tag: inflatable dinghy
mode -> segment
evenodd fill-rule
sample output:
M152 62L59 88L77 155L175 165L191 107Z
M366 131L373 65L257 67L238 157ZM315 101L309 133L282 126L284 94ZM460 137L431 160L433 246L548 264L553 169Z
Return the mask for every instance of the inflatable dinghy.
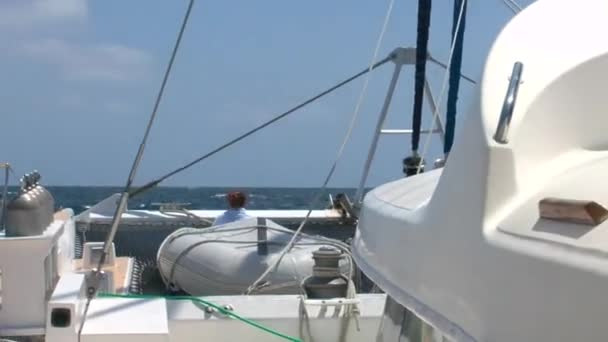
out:
M266 219L252 218L209 228L186 228L178 229L166 238L159 249L157 259L158 268L166 286L174 290L182 290L192 295L241 295L276 260L295 232ZM302 293L301 281L313 274L313 252L322 247L334 247L344 251L348 246L339 240L301 233L297 238L295 245L283 258L277 268L266 277L266 281L254 292L264 294L297 294ZM342 258L339 266L341 271L348 274L351 266L348 258Z

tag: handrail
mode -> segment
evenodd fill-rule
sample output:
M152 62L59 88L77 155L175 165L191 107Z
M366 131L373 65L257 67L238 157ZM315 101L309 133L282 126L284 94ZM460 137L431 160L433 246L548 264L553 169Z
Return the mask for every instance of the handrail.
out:
M513 68L506 96L504 100L499 120L496 131L494 135L494 139L497 143L502 144L508 143L508 134L511 120L519 88L523 66L522 62L514 62Z

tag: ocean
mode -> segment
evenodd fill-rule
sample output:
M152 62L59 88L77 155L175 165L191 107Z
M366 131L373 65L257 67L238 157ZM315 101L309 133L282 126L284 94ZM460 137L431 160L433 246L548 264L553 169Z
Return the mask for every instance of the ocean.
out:
M226 208L225 194L235 190L244 191L249 197L247 209L307 209L319 190L314 188L265 188L243 187L158 187L144 193L140 196L130 199L129 204L129 209L158 209L158 203L169 202L189 203L187 209L222 209ZM122 187L76 186L46 186L53 195L57 208L72 208L77 214L111 195L122 191ZM339 193L345 193L352 199L355 193L355 189L349 188L326 189L325 194L314 209L320 209L329 205L329 194L335 195ZM14 193L17 189L12 187L9 192Z

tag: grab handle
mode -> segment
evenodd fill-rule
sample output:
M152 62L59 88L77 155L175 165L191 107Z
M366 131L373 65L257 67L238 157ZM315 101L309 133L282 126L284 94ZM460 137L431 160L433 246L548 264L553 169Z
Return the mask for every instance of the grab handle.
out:
M498 124L494 137L495 141L500 144L504 144L508 143L508 133L513 112L516 101L522 73L523 69L523 64L519 62L514 63L506 96L504 100Z

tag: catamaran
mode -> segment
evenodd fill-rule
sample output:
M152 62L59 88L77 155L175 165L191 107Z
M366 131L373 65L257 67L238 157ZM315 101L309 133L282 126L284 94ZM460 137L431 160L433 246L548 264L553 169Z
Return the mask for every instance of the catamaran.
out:
M608 282L608 198L602 187L606 155L602 76L608 72L608 43L592 38L608 27L608 2L595 0L582 0L574 4L564 0L539 0L513 18L496 39L484 66L481 80L469 108L464 127L454 142L447 159L434 170L422 170L425 154L414 154L405 160L404 171L409 176L374 188L359 203L356 195L353 211L357 215L357 231L351 246L329 239L308 240L301 230L306 220L294 231L259 217L212 228L179 228L158 255L167 255L164 266L181 267L182 277L166 283L168 287L183 285L180 292L162 296L131 292L131 284L137 281L134 258L116 255L114 239L130 196L138 192L130 187L138 162L137 158L124 192L109 202L114 212L107 239L98 243L77 239L76 219L70 209L54 210L52 195L40 184L40 176L36 172L24 177L21 192L8 203L3 195L3 232L0 237L0 336L7 340L54 341L606 341L608 328L602 321L608 312L608 300L602 294ZM256 277L240 294L203 293L208 286L197 287L196 257L209 244L197 242L219 240L243 249L249 260L264 260L267 264L261 269L253 267ZM396 69L379 120L368 159L371 162L401 66L413 58L416 65L427 60L428 54L418 43L416 50L398 49L386 58ZM293 275L300 293L262 294L264 290L287 279L275 280L271 274L295 259ZM449 69L451 72L467 0L461 1L456 11ZM358 292L355 275L359 269L374 282L375 293ZM430 1L420 0L419 23L428 27ZM183 256L161 252L184 241ZM241 234L231 239L201 238L219 233ZM298 253L311 254L306 267L297 262ZM420 99L424 88L424 71L415 96ZM445 125L445 136L453 135L452 123ZM315 244L315 249L298 249L298 245ZM231 270L236 276L249 269Z

